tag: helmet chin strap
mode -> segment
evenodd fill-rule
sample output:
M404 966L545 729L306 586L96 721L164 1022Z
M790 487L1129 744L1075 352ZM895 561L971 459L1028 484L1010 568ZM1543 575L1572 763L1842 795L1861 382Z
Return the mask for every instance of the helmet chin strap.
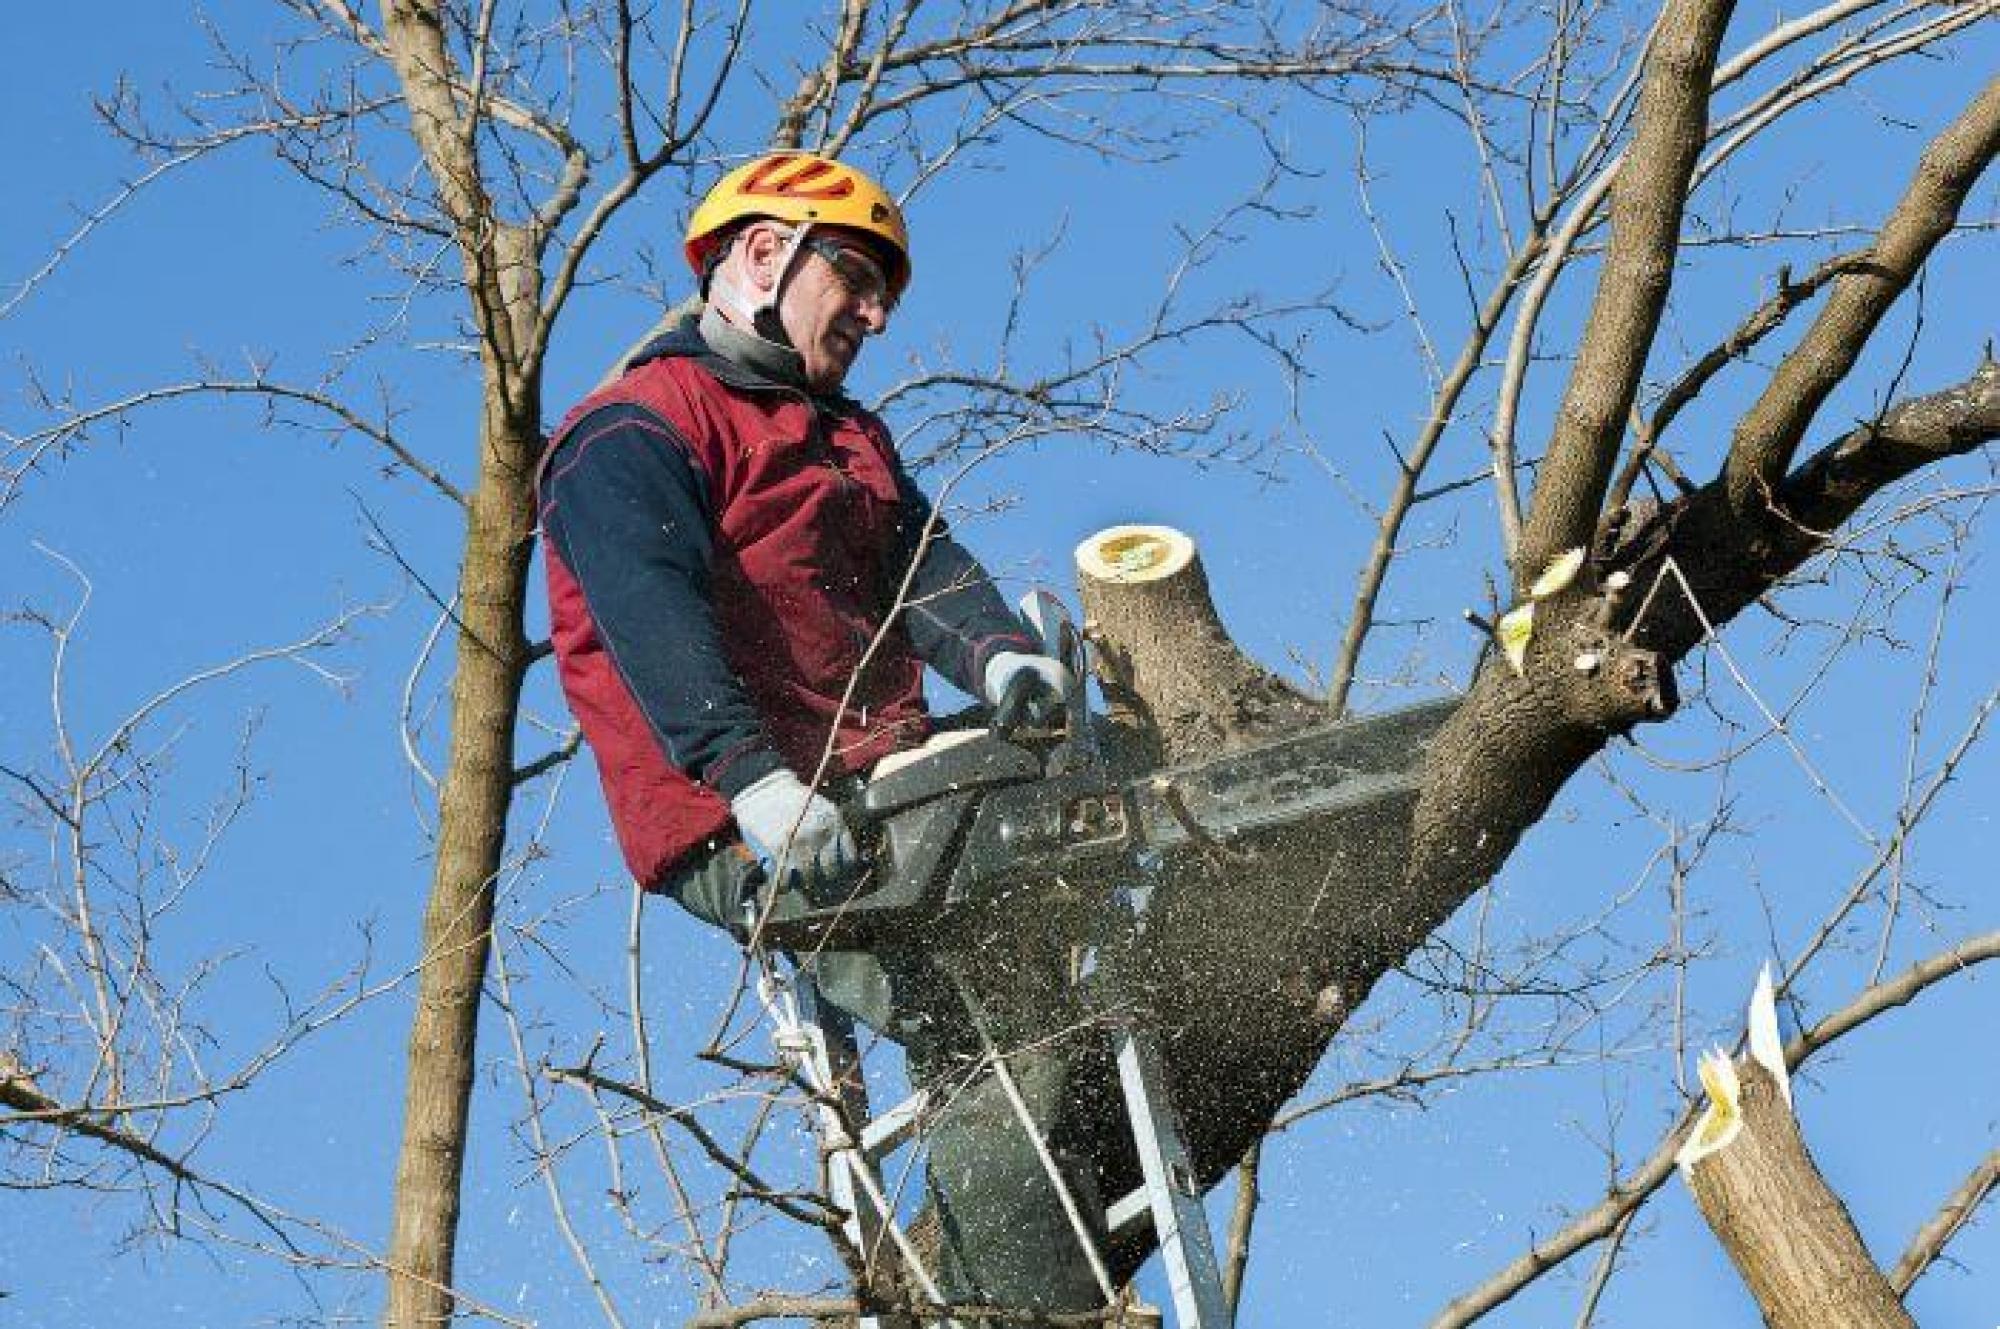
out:
M760 302L753 302L723 270L718 269L710 281L709 300L721 305L749 330L766 340L791 350L792 343L778 312L778 305L792 270L803 251L803 245L812 224L802 222L792 229L778 258L776 276L767 298Z

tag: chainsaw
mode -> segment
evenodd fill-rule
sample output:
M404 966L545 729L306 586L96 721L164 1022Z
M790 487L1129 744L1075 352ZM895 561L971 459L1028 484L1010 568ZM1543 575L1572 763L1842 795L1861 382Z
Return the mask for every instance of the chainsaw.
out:
M1023 615L1046 653L1065 662L1075 682L1058 708L1042 680L1024 674L1001 700L986 729L943 734L926 748L885 761L842 809L864 846L871 869L831 902L809 905L784 895L762 923L766 943L787 950L865 950L952 942L1002 910L1061 909L1159 874L1174 861L1198 854L1227 856L1235 843L1338 815L1408 817L1428 745L1457 703L1448 699L1310 728L1204 760L1133 776L1112 771L1087 708L1087 645L1056 596L1035 591L1022 602Z

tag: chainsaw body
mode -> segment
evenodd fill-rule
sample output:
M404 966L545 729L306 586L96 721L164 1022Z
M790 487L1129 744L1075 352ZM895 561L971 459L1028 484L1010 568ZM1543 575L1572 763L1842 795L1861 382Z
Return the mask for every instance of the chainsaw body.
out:
M1178 854L1212 853L1248 836L1273 834L1339 813L1408 817L1428 744L1457 703L1447 700L1313 728L1205 761L1122 779L1113 775L1095 743L1079 682L1057 733L1023 736L1011 725L958 739L869 782L843 812L869 852L870 867L843 899L813 908L776 908L764 924L765 939L784 949L862 950L964 944L1001 913L1088 910L1119 887L1156 873ZM1086 677L1082 643L1064 618L1043 637L1079 680Z

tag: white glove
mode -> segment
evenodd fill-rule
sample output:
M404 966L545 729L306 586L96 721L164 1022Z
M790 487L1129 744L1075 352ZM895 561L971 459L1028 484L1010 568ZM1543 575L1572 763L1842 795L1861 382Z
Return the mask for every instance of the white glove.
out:
M1059 702L1067 698L1073 683L1071 673L1062 662L1050 656L1013 652L1002 652L994 656L987 664L982 682L985 701L998 706L1010 687L1023 673L1032 673L1045 684L1053 701Z
M857 847L836 805L804 784L791 770L780 767L748 785L731 800L731 809L743 839L781 889L793 873L799 876L806 887L839 881L858 865Z

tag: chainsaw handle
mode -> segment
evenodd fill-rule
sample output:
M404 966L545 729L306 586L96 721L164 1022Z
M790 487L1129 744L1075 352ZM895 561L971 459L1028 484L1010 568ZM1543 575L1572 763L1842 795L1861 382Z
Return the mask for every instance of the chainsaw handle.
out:
M1090 671L1088 645L1060 598L1045 590L1035 590L1020 600L1020 616L1040 645L1041 653L1057 659L1068 669L1072 682L1061 707L1051 707L1041 718L1052 722L1060 715L1064 737L1048 755L1047 772L1053 775L1100 767L1104 764L1089 717L1087 683Z
M1053 698L1053 690L1047 681L1036 672L1024 669L1011 678L992 716L990 729L995 737L1006 741L1025 723L1042 719L1048 702Z

